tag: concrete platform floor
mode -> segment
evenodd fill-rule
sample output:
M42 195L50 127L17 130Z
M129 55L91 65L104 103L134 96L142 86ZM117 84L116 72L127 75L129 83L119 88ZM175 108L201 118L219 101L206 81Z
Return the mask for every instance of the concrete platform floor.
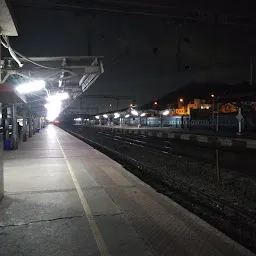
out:
M21 144L19 150L5 152L5 196L0 205L0 256L20 255L29 256L53 256L116 255L180 255L184 256L189 255L254 255L212 227L171 200L159 194L128 172L120 165L81 141L73 137L55 126L48 126L26 142Z

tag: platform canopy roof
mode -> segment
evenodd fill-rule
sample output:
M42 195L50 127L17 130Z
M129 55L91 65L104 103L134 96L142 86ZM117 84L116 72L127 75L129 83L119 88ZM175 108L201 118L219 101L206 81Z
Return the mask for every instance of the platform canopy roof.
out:
M26 103L26 100L24 96L20 94L11 87L7 85L3 84L0 83L0 102L3 103L9 103L13 104L16 103L21 104Z
M66 108L78 97L90 87L103 72L103 57L93 56L62 56L60 57L29 57L19 58L22 65L22 68L16 63L12 57L1 58L4 62L2 66L2 83L3 83L14 88L21 84L24 84L33 81L44 80L46 85L45 89L37 92L26 94L26 100L29 108L43 115L47 112L45 107L46 99L49 95L53 95L64 92L69 94L69 98L62 103L62 112Z
M0 34L3 34L7 36L18 36L18 35L14 21L10 9L5 0L0 0Z

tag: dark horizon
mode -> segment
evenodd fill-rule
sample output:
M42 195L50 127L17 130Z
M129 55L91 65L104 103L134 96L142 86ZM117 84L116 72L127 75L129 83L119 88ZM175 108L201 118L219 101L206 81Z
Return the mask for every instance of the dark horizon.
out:
M144 5L135 5L133 0L128 7L126 1L119 5L114 1L111 6L112 10L118 8L128 13L124 14L115 12L99 11L83 8L78 8L74 6L84 6L81 1L73 1L73 7L68 9L51 1L38 1L34 4L28 0L22 3L14 0L10 1L18 28L19 37L10 39L13 48L27 56L72 56L89 55L104 56L104 62L105 72L87 92L89 94L118 95L136 95L136 102L141 105L149 101L154 100L190 83L207 83L211 82L234 83L250 80L250 59L255 53L255 46L256 41L253 24L247 28L241 24L226 25L221 21L216 20L216 24L212 24L208 21L194 23L189 20L182 24L180 20L176 20L169 18L130 14L135 12L136 8L142 9L146 12L152 12L152 8ZM246 13L246 7L218 3L214 1L215 7L210 3L206 5L199 1L192 5L185 1L179 4L175 1L174 6L178 16L190 18L192 14L184 14L193 7L209 12L210 7L214 11L218 11L220 15L227 13L231 13L236 16ZM109 104L114 104L113 100L105 100L87 99L87 106L98 107L104 111L108 109ZM128 102L124 101L120 104L121 108L127 106ZM162 9L154 8L156 12L166 12ZM70 5L71 1L62 1L62 3ZM160 1L159 4L167 4L167 1ZM237 19L237 23L244 21Z

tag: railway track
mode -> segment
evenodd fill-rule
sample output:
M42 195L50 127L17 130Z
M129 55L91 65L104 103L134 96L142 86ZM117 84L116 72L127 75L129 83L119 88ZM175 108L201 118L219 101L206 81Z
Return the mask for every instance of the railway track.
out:
M117 135L113 135L108 133L98 132L98 135L107 137L117 141L119 141L122 143L127 143L131 145L135 145L140 147L149 148L149 149L157 151L164 154L171 154L180 156L184 156L189 158L196 159L200 161L209 163L209 162L213 161L212 154L210 157L198 156L192 155L181 150L176 150L172 147L168 145L164 144L163 145L159 145L147 142L138 138L134 138L125 136ZM212 159L208 159L211 158L212 158Z
M180 156L203 163L211 164L216 167L216 148L212 146L206 145L194 145L190 143L185 143L183 140L182 143L175 142L165 139L154 138L143 135L124 135L120 133L116 134L104 132L98 132L97 134L100 136L104 136L112 139L116 141L120 141L122 143L126 143L131 145L135 145L157 151L164 154L168 154ZM233 150L221 147L223 148L218 148L219 154L218 165L223 168L231 169L242 173L248 175L256 175L255 169L251 162L255 155L255 151L249 150L243 150L245 151L235 149Z
M192 186L180 180L174 179L167 176L133 158L118 151L101 144L88 138L80 131L69 129L63 129L76 137L84 141L123 165L127 169L153 187L158 191L176 201L183 206L201 217L214 226L251 250L256 252L256 215L227 201ZM107 139L117 140L131 145L148 148L166 154L173 153L173 151L167 147L163 148L146 142L138 139L126 138L122 136L112 136L109 134L98 133L98 135L102 136Z

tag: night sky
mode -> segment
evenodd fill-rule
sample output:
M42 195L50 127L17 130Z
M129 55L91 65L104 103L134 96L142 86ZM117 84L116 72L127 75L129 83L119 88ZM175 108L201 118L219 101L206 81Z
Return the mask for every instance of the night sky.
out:
M134 95L138 104L141 104L159 97L191 82L228 82L232 83L249 80L250 55L255 55L255 30L238 26L219 25L207 23L203 24L183 22L178 26L177 22L164 18L117 13L101 12L94 12L72 8L43 8L39 6L22 6L21 1L11 0L17 25L19 36L11 39L12 47L27 56L60 56L89 55L104 56L105 72L92 87L88 90L87 94ZM108 106L113 100L102 100L88 99L83 107L100 107L100 111L108 110ZM232 11L246 15L250 9L245 4L242 8L234 5ZM180 65L177 61L178 39L180 37ZM195 1L195 7L202 6L203 1ZM219 10L232 10L227 7L219 6ZM126 100L120 107L125 107L130 103ZM78 1L57 1L63 3L80 2ZM88 49L88 37L92 47ZM182 7L182 1L172 1L178 3ZM218 7L217 2L215 1L214 9ZM161 3L158 1L149 1L153 3ZM212 8L210 4L204 8ZM37 1L46 3L50 1ZM24 3L32 1L24 0ZM161 1L166 3L171 1Z

